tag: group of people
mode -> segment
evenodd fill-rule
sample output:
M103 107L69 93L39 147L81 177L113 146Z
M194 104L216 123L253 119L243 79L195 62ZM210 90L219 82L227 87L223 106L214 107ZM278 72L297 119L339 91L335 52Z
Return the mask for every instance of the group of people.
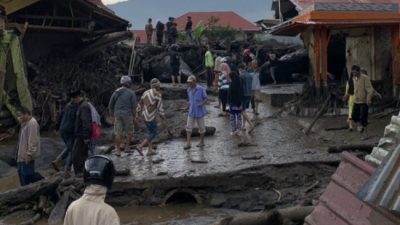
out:
M218 91L218 95L219 103L217 107L221 110L221 116L226 116L229 112L230 122L232 127L231 132L231 136L241 136L246 129L246 124L248 124L249 133L254 129L254 125L247 112L251 105L254 114L258 116L258 104L260 100L260 90L261 88L259 74L260 73L257 60L255 56L250 49L245 49L243 52L243 59L237 70L232 70L228 62L228 58L219 56L214 59L214 58L209 46L205 54L205 66L207 70L207 84L208 88Z
M158 18L155 28L155 30L152 23L152 18L149 18L147 23L145 27L145 30L147 38L147 44L152 44L152 39L154 30L156 33L156 40L158 45L160 46L164 43L164 39L167 44L170 45L177 43L178 35L178 31L177 24L174 17L169 17L168 22L164 24ZM188 15L187 20L185 27L185 34L187 44L192 42L192 27L193 25L192 18Z
M70 102L64 108L57 124L56 129L60 134L65 144L65 148L62 152L52 163L53 167L58 171L62 170L62 166L64 163L64 175L69 178L72 166L76 175L80 177L83 173L84 163L89 156L95 155L95 142L99 135L100 117L93 105L84 98L81 91L74 91L70 93ZM32 115L32 111L25 107L21 107L18 111L18 116L21 123L21 127L19 135L16 158L18 163L17 168L21 186L28 185L44 178L35 171L35 161L40 155L40 126L36 120Z

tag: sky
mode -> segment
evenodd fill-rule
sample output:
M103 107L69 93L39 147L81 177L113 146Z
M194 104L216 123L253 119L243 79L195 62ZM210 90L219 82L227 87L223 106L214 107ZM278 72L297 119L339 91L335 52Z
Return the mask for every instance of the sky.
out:
M271 0L103 0L103 3L107 5L119 16L130 21L133 25L132 29L138 30L139 29L143 29L149 17L155 21L159 19L166 22L168 17L178 17L190 11L234 11L248 20L252 22L262 19L272 17L271 6Z

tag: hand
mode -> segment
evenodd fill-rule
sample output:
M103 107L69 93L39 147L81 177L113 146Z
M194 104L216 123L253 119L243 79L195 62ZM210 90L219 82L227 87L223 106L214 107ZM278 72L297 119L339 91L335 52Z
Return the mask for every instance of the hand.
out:
M346 96L343 96L342 100L345 101L349 100L348 99L348 95L344 95Z
M367 104L369 107L372 103L372 101L370 100L369 101L368 99Z
M84 139L84 144L89 144L90 143L90 139L86 139L85 141Z
M25 159L25 163L28 164L32 161L32 157L33 156L27 155Z

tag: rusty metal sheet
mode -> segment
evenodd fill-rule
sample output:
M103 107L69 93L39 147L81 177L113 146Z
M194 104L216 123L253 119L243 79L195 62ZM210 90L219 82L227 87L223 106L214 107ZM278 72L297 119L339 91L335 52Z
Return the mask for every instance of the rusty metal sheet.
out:
M13 0L11 1L0 1L0 5L4 7L5 9L6 15L8 15L26 7L35 3L39 1L40 0Z
M377 205L396 212L400 214L400 145L395 150L389 153L378 168L373 174L366 184L362 188L358 194L359 198L369 203Z
M397 217L389 212L359 200L356 195L359 190L367 181L371 176L375 169L373 166L349 153L342 153L342 161L334 175L333 175L330 183L320 198L318 204L312 213L306 218L305 225L400 225L400 217Z

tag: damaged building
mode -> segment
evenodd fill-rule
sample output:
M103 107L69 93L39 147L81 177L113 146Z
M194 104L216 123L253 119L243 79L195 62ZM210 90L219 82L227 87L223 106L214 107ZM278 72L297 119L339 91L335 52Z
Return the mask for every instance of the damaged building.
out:
M300 34L305 46L308 50L310 62L310 74L313 78L313 83L319 95L322 90L327 90L330 83L336 83L343 84L347 79L350 67L355 64L366 70L377 90L387 97L398 95L397 88L400 83L399 52L400 42L399 31L400 17L398 1L391 0L369 1L359 1L337 0L329 2L324 1L292 0L275 0L272 5L276 18L280 18L284 21L272 29L271 33L277 35L295 36Z
M15 108L22 105L32 109L45 103L38 102L37 93L46 93L41 86L36 86L37 94L32 86L31 82L36 76L48 73L56 73L49 68L54 67L56 55L59 61L78 61L99 51L108 46L131 37L133 35L126 30L130 26L129 22L117 16L99 0L72 0L68 1L46 0L17 0L0 2L1 15L0 38L0 45L1 49L0 56L0 132L10 131L15 125ZM49 92L41 99L55 99L60 98ZM76 79L70 78L67 82L72 84ZM84 77L87 74L79 74Z

